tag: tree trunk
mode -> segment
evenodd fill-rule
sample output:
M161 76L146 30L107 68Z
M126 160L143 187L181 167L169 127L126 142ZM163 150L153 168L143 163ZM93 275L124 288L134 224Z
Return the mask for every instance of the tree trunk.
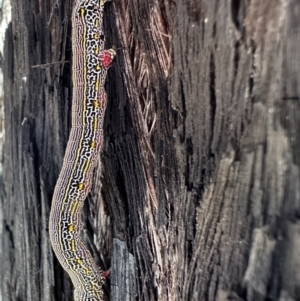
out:
M98 250L95 254L104 269L111 267L111 276L106 288L109 300L167 301L188 300L224 301L229 300L276 300L285 301L300 300L300 139L298 135L300 128L300 2L295 0L200 0L116 0L106 4L104 21L107 47L116 46L117 55L107 77L108 105L105 120L105 146L94 175L93 190L88 198L83 215L86 231L90 234ZM3 69L4 83L5 135L2 212L1 289L2 301L73 300L73 289L69 277L62 269L52 252L48 231L48 220L53 191L62 163L71 124L71 11L75 1L49 1L12 0L12 21L6 32Z

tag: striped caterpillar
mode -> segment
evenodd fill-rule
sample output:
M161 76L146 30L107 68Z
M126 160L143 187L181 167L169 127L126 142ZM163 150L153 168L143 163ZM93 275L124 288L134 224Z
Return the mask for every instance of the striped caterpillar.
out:
M77 0L72 13L72 41L73 63L72 67L73 89L72 118L72 126L66 150L62 168L54 192L50 214L49 227L50 238L53 250L62 266L69 275L74 285L74 301L101 301L104 297L102 288L106 275L95 263L90 253L82 242L80 234L82 227L81 215L84 201L92 186L92 175L96 159L103 145L103 123L107 99L104 87L107 72L115 55L114 49L104 50L103 17L104 5L107 0Z

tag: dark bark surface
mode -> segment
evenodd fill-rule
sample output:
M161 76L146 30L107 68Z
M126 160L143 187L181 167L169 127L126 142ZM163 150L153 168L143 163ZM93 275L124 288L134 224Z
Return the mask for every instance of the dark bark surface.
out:
M111 268L111 276L107 286L109 300L169 300L250 300L274 300L287 301L300 300L300 138L300 3L295 0L211 0L180 0L174 1L116 0L106 5L105 24L107 47L116 46L117 55L107 77L108 106L105 119L105 144L94 178L94 186L84 211L85 229L93 236L103 268ZM60 170L70 129L71 84L71 12L73 1L12 0L12 23L7 30L3 64L5 95L5 130L3 192L3 231L1 257L1 292L3 301L14 300L72 300L72 284L52 253L48 232L48 220L53 190Z

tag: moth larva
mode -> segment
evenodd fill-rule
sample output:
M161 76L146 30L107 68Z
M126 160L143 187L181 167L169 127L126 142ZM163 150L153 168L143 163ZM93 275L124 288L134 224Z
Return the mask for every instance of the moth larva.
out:
M82 227L81 215L84 201L91 188L92 175L96 159L103 145L103 122L107 99L104 87L107 71L111 64L116 52L112 49L104 50L103 15L104 5L107 0L77 0L72 15L72 41L73 63L72 67L73 89L72 118L72 126L61 171L54 192L50 215L49 228L51 244L58 259L62 266L70 276L75 287L74 294L75 301L98 301L103 300L103 291L102 286L105 279L104 273L95 263L90 253L81 240L80 232Z

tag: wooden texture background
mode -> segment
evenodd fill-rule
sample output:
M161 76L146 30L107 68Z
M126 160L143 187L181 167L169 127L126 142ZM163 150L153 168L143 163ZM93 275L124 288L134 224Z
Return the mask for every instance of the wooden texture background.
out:
M115 46L118 54L109 72L106 86L109 100L105 121L105 144L94 178L94 186L84 211L85 231L90 234L98 250L99 260L106 269L111 267L111 277L106 286L109 301L178 301L273 300L300 301L300 4L298 0L116 0L106 4L105 29L108 47ZM3 189L3 229L1 257L1 293L3 301L67 301L72 300L72 285L52 253L48 232L48 220L52 194L61 166L70 129L71 85L71 12L74 0L12 0L12 22L7 30L3 63L5 98L5 131Z

